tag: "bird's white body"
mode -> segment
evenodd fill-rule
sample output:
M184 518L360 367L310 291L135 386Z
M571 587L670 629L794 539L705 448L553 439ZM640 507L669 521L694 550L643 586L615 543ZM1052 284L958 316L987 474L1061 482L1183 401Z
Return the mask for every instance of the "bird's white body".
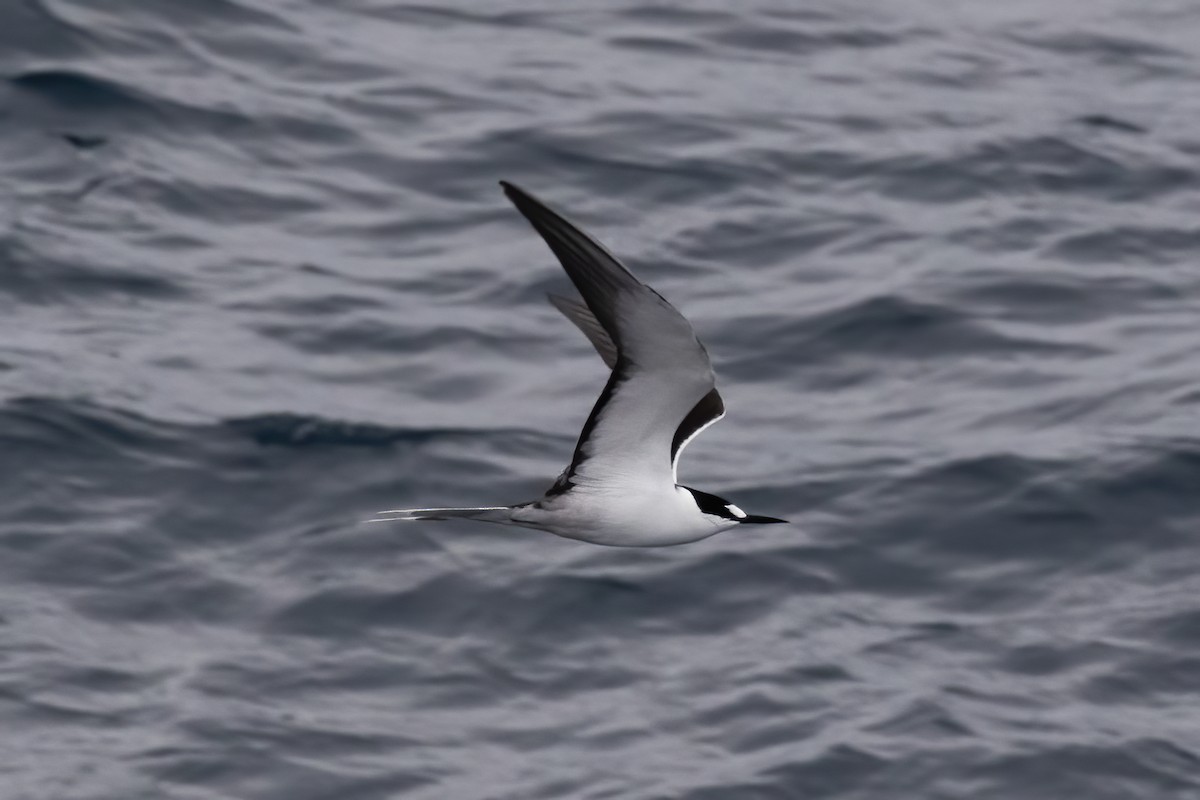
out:
M672 545L700 540L741 524L779 523L785 520L748 515L721 498L677 484L676 467L680 453L690 440L725 414L708 355L686 319L659 294L641 282L595 240L529 194L509 184L502 184L509 198L546 241L582 295L584 302L551 294L550 301L584 333L612 372L580 435L572 461L545 495L537 501L505 507L400 509L384 512L374 521L468 519L540 529L567 538L603 545L645 547Z
M702 512L688 490L674 485L666 491L658 484L641 492L616 494L605 490L581 488L555 498L512 509L512 523L548 531L563 537L602 545L632 547L658 547L698 541L735 526L737 522Z

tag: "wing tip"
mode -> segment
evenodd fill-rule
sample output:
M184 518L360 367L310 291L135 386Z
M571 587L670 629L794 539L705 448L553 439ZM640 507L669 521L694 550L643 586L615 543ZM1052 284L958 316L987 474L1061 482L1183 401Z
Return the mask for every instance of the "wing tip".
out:
M515 203L519 199L532 199L528 192L511 182L506 180L500 180L499 184L506 195Z
M510 202L525 216L532 222L538 217L548 213L554 217L561 216L550 210L547 206L533 195L515 184L502 179L499 183Z

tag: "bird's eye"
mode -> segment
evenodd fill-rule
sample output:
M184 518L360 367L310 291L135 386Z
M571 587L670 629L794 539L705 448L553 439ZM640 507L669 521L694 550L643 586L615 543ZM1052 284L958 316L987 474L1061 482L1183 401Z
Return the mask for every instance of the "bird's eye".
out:
M734 504L727 504L726 509L732 514L739 519L744 518L747 516L745 512Z

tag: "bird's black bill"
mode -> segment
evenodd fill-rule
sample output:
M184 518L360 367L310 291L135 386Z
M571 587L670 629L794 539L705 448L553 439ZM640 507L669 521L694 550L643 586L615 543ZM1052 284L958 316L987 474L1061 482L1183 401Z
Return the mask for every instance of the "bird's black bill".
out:
M788 523L788 520L766 516L749 515L737 521L741 524L763 524Z

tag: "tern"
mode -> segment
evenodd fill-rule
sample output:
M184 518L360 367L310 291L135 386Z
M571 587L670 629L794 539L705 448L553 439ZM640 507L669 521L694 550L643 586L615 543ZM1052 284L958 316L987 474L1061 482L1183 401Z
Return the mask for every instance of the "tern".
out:
M503 180L504 193L544 240L560 262L584 301L549 294L549 301L583 332L612 373L583 427L570 463L541 499L510 506L463 508L421 508L385 510L371 521L467 519L533 528L571 539L607 546L650 547L692 543L737 526L787 522L777 518L747 514L730 501L677 483L677 466L681 452L694 437L726 414L708 354L687 320L656 291L640 281L603 245L529 193Z

